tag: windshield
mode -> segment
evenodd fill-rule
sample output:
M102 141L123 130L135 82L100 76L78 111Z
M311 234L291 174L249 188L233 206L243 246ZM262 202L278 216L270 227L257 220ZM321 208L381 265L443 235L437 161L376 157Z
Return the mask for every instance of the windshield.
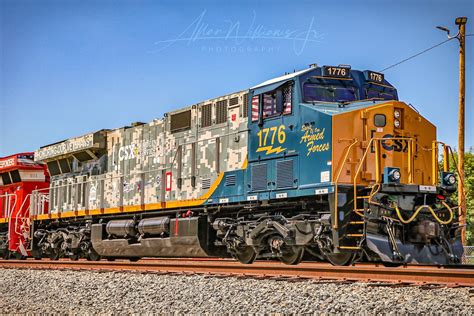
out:
M319 101L328 102L347 102L354 101L359 99L357 91L354 87L347 87L331 85L322 85L316 84L306 83L303 88L304 92L304 102L315 102Z
M394 100L398 99L394 96L393 90L389 91L380 91L373 89L367 89L367 99L371 99L376 98L386 100Z

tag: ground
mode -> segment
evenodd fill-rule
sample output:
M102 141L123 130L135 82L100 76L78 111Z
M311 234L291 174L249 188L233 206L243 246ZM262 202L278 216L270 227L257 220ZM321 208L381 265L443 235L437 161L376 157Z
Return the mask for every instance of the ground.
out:
M343 313L375 315L381 313L405 314L432 313L447 315L459 314L474 315L474 288L448 288L426 289L418 287L392 287L358 283L347 284L329 283L318 283L311 281L291 282L285 281L208 277L200 275L191 276L104 272L25 270L5 269L1 271L0 288L0 313L18 314L32 313L93 314L181 313L185 314L218 313Z

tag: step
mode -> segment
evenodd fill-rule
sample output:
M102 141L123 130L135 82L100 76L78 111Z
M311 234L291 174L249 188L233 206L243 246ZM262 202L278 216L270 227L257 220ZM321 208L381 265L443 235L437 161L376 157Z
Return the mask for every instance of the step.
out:
M349 224L358 225L363 225L364 223L364 221L350 221Z
M355 250L359 250L362 248L358 246L340 246L337 248L342 249Z
M363 234L347 234L344 236L351 237L362 237L365 235Z
M360 199L367 199L371 197L369 196L358 196L355 198Z

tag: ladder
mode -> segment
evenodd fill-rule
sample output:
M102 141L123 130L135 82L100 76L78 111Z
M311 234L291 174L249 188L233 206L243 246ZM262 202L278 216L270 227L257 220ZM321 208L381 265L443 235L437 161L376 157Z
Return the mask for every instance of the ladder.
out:
M353 207L350 213L350 218L344 230L339 237L339 231L341 231L341 227L339 227L339 214L340 208L338 204L338 181L344 166L348 161L349 154L359 142L358 139L354 139L350 145L346 147L344 158L335 178L335 197L333 229L337 231L338 241L337 248L345 250L359 250L365 238L365 213L371 203L371 199L380 188L382 181L382 168L381 147L382 141L392 140L402 140L408 142L407 164L408 170L408 182L412 185L414 178L414 139L409 137L392 137L390 138L372 138L361 148L365 149L361 158L356 165L356 171L353 177L352 185L353 193ZM373 184L369 185L364 189L358 188L358 180L367 159L368 154L373 147L375 150L375 179L371 179Z
M343 162L336 174L336 177L334 181L335 188L334 214L332 214L333 220L333 230L337 239L336 245L337 250L361 250L361 244L364 238L365 225L364 218L364 209L353 208L349 215L350 219L348 222L346 227L344 227L345 233L339 234L341 230L339 219L339 213L341 210L338 199L339 189L338 185L341 174L345 164L348 160L348 157L355 145L359 143L358 139L356 138L351 140L351 144L346 147ZM355 194L354 199L358 198Z

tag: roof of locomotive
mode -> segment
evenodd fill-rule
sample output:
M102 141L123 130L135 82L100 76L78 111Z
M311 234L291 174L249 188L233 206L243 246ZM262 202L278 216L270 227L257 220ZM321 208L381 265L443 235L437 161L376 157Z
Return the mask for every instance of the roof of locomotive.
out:
M34 152L23 152L4 157L0 157L0 173L6 172L17 169L40 169L44 168L43 164L35 163L34 160Z
M292 79L308 72L314 69L312 66L311 68L309 68L298 71L281 76L271 79L265 81L261 83L250 88L251 89L255 89L259 88L276 83L283 81L288 81L286 80Z

